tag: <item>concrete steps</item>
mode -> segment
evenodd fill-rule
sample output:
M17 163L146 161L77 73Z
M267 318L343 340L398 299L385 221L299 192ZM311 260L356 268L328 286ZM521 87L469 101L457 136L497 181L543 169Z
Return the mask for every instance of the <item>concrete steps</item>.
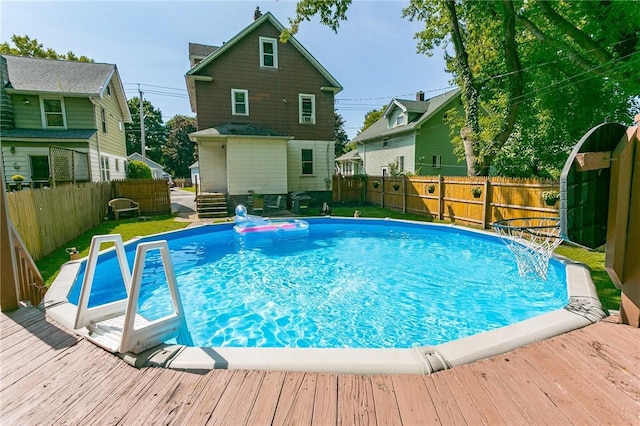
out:
M199 219L200 218L223 218L227 217L227 210L226 195L223 193L202 193L197 195L196 200L196 206Z

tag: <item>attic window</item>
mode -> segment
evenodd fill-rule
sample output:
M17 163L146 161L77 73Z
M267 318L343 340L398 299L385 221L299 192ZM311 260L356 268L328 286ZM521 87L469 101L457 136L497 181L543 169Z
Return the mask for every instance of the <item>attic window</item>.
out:
M278 68L277 41L275 38L259 37L260 47L260 66L268 68Z
M399 115L396 119L396 126L402 125L404 122L404 117L403 115Z
M111 95L111 86L109 82L106 87L106 93L107 95Z
M388 138L384 138L382 141L382 145L383 147L387 147L389 143L389 139Z

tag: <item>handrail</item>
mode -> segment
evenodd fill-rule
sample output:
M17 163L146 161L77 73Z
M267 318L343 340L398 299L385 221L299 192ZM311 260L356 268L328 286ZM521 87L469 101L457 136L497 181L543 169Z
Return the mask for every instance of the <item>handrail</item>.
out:
M18 284L18 298L22 301L29 301L33 307L41 303L47 290L45 282L31 255L26 247L13 223L9 221L9 233L16 257L16 261Z

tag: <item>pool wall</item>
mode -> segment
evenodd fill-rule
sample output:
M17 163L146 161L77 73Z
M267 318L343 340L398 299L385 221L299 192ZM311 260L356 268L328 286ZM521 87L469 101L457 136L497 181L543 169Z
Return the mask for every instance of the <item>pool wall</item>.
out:
M201 371L213 369L249 369L368 374L428 374L504 353L525 345L589 325L605 317L588 268L584 265L565 258L553 256L565 265L569 304L561 309L504 327L434 346L423 346L406 349L365 349L343 348L338 349L296 348L229 348L225 347L207 348L188 347L180 345L161 345L140 354L118 354L122 359L135 366L161 366L178 370ZM80 270L82 260L67 262L45 296L44 307L48 316L72 331L77 308L67 300L67 296ZM454 225L428 224L398 220L398 222L420 223L426 226L445 226L496 238L491 232L458 227ZM336 220L369 220L365 219L336 218ZM86 329L74 331L86 336ZM153 239L162 239L161 233ZM228 226L224 224L203 226Z

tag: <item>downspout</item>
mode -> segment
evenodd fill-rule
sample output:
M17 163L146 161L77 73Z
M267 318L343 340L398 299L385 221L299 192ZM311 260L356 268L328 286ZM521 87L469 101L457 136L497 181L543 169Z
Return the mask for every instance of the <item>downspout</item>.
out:
M363 148L363 154L362 158L363 162L363 173L361 173L367 175L366 158L366 145L364 142L360 141L358 141L357 144L362 144Z
M101 157L100 134L100 130L96 124L96 136L97 146L96 146L98 158L98 177L99 177L98 181L102 181L101 161ZM98 116L100 105L95 102L97 101L93 98L89 98L95 108L94 113L94 123L97 123L97 118Z
M331 173L330 175L331 166L329 160L329 149L330 145L328 144L327 143L326 150L326 155L327 173L327 177L325 180L326 191L327 189L328 191L331 187Z

